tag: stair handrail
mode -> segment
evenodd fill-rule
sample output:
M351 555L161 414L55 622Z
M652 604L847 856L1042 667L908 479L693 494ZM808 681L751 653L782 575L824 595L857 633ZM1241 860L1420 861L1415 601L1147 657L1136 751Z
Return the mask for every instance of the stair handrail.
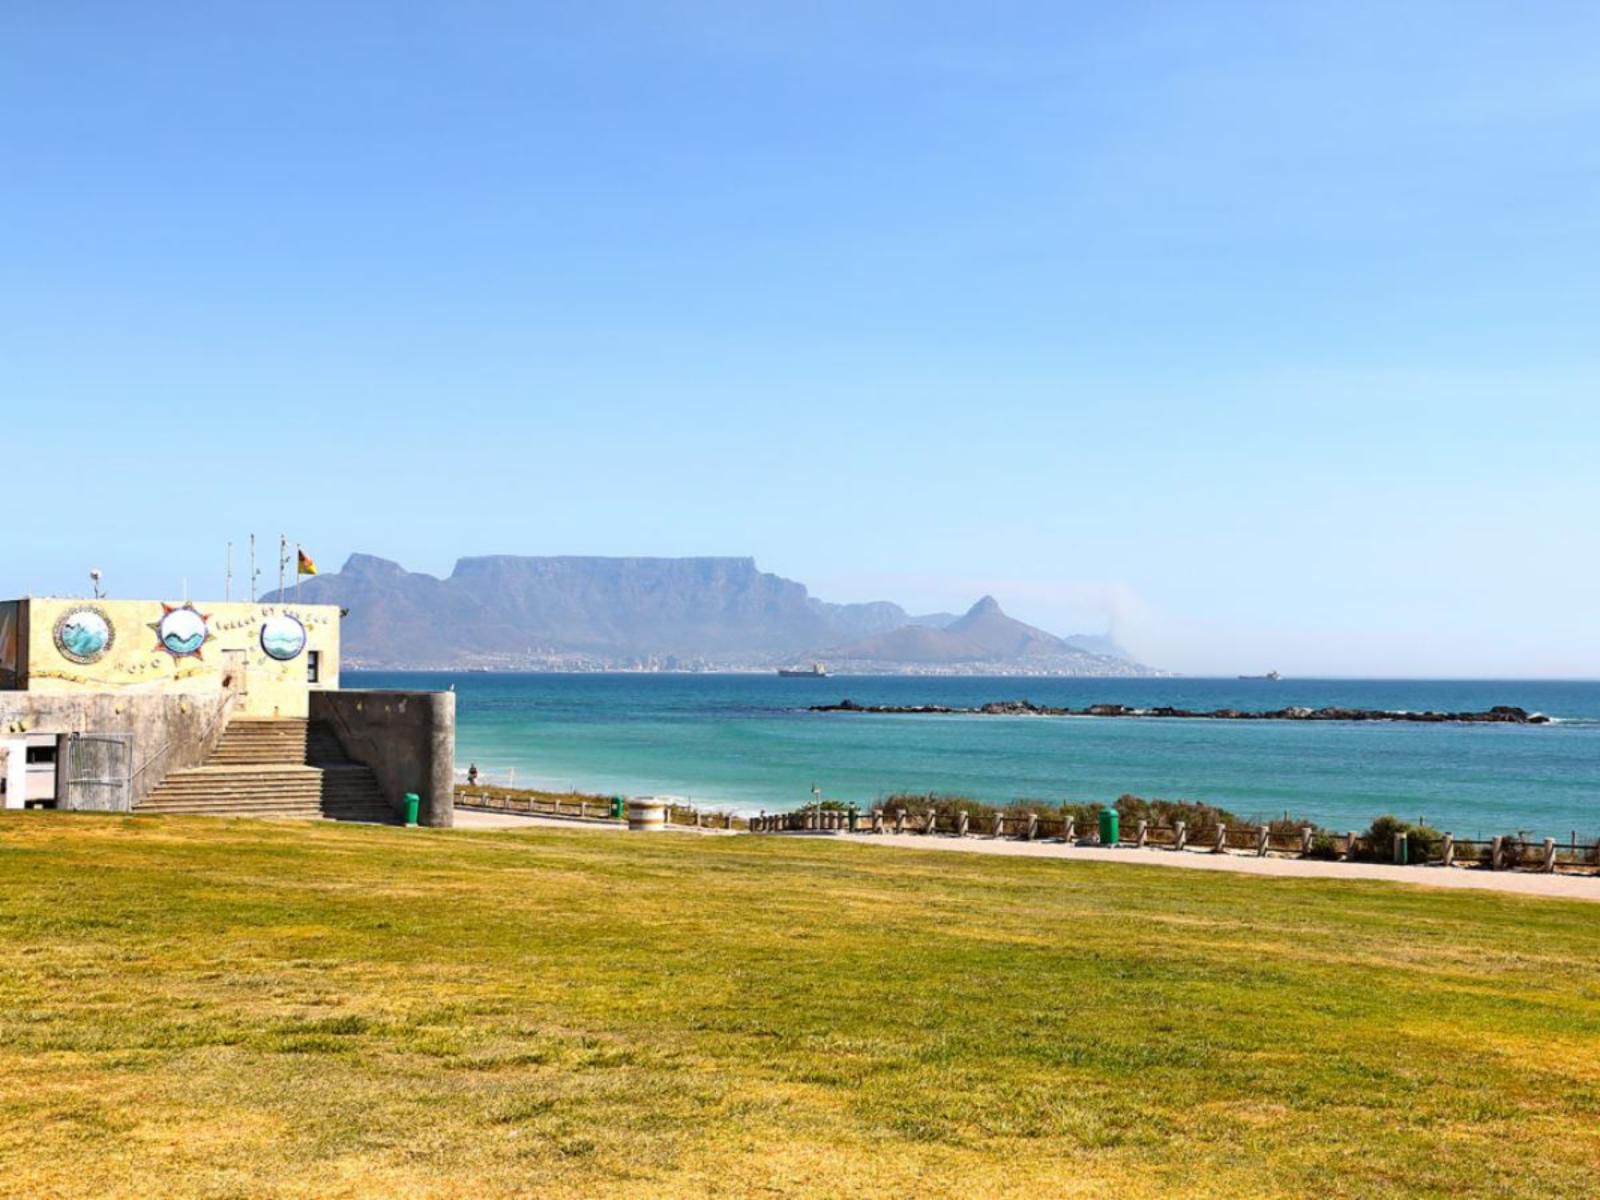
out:
M206 744L218 721L231 710L238 694L230 690L225 693L202 730L198 740L202 747ZM132 785L153 762L165 755L177 744L178 739L169 737L163 745L145 757L138 767L131 773L129 779L131 793Z

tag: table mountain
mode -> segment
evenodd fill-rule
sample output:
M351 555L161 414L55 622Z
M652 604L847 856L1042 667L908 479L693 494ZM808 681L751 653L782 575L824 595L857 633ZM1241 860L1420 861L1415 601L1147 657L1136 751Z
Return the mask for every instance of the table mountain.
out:
M811 597L804 585L758 569L753 559L738 557L642 558L484 556L460 559L446 579L408 571L390 560L353 553L339 572L303 580L297 597L304 602L335 603L349 610L342 626L343 655L352 666L459 668L469 666L541 668L667 667L757 667L792 661L853 659L866 649L883 669L944 663L1056 663L1088 673L1140 673L1137 665L1075 650L1060 639L1008 618L988 596L964 616L913 617L895 603L834 604Z

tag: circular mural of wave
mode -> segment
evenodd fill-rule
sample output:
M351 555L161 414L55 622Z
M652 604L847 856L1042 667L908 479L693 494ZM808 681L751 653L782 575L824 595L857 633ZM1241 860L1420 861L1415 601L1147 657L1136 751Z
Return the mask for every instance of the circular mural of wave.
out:
M59 652L70 661L81 664L90 664L102 657L114 642L114 627L104 612L94 607L79 607L68 611L59 618L54 627L54 641Z
M293 660L305 649L308 635L304 625L295 617L285 614L279 614L268 618L261 626L260 641L262 649L270 658L281 662Z
M200 651L209 634L206 618L189 604L182 607L168 609L156 625L159 647L176 657L200 656Z

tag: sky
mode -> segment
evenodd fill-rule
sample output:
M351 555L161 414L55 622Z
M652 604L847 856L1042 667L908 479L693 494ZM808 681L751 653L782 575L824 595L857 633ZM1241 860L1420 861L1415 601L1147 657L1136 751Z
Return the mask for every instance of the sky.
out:
M1582 3L1078 4L409 3L131 4L7 0L0 26L0 595L82 593L93 565L113 596L221 595L228 541L241 577L246 536L302 542L326 572L359 550L439 575L470 554L747 555L833 601L892 599L916 611L961 609L990 592L1014 615L1060 633L1111 631L1146 662L1191 673L1600 678L1600 7Z

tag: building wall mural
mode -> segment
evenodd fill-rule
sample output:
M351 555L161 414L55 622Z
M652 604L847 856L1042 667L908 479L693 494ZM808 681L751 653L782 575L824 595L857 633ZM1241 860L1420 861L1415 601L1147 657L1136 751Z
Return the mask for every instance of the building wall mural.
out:
M0 690L9 690L19 686L18 674L20 662L20 607L17 601L0 602Z
M192 603L185 602L182 606L176 607L163 604L163 616L150 626L157 634L157 649L165 650L175 658L202 657L201 650L209 635L208 616L197 611Z
M30 691L51 692L96 691L202 693L236 690L241 715L305 716L309 706L305 651L319 650L318 688L338 688L339 608L331 605L58 600L34 598L23 602L29 606L26 678L19 681Z
M77 664L88 665L98 661L113 645L115 638L115 628L107 614L96 605L77 605L61 613L53 624L53 636L56 647L62 656Z
M295 615L281 612L262 621L260 639L263 651L271 658L280 662L289 662L299 656L306 647L308 640L307 629Z

